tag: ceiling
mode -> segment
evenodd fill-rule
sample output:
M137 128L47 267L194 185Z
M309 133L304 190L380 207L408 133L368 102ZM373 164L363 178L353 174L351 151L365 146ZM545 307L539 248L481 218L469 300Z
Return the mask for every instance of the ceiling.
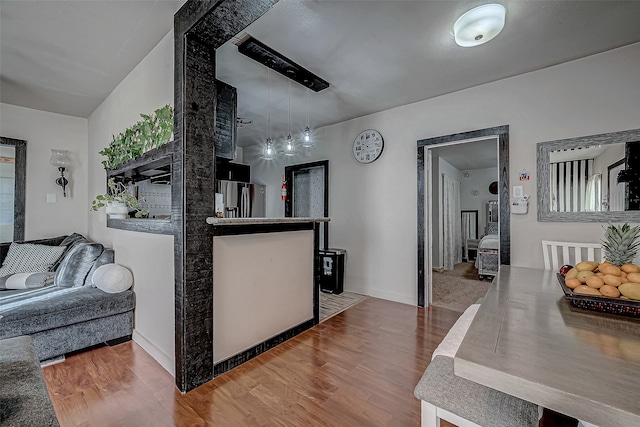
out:
M173 15L182 2L165 0L119 1L48 1L0 0L0 102L41 110L81 117L88 117L129 73L173 27Z
M239 35L249 34L329 82L331 88L313 93L295 82L291 84L291 134L297 135L308 124L313 129L576 59L640 41L640 1L546 1L496 0L507 8L506 29L489 43L473 48L463 48L456 45L451 36L451 27L458 16L472 7L488 1L398 1L340 1L282 0ZM172 27L172 14L183 1L2 1L0 8L0 101L12 104L87 118L122 79ZM244 146L262 142L268 137L267 112L271 114L271 136L275 139L285 137L288 132L289 79L272 72L269 96L267 68L238 53L233 40L217 50L217 78L238 88L238 115L254 122L238 130L239 145Z
M452 144L431 148L433 154L445 160L457 169L463 171L478 169L493 168L498 168L498 142L496 137L484 140L474 141L471 143L459 142ZM460 150L460 144L465 144L464 149Z

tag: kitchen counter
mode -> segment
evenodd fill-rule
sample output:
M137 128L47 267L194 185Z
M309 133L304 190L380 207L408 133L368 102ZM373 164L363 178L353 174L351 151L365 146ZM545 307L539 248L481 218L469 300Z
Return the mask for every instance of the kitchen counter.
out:
M298 217L276 218L227 218L207 217L207 223L215 226L218 225L237 225L260 224L270 224L293 223L318 222L329 222L330 218L314 218Z
M213 301L214 305L213 334L214 372L216 376L245 362L261 353L317 324L319 320L319 223L328 222L329 218L217 218L209 217L206 222L212 226L213 244Z

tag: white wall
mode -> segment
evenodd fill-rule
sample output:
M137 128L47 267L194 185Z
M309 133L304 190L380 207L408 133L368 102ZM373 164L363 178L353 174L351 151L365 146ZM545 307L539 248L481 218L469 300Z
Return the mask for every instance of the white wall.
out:
M542 70L476 87L315 130L317 144L309 158L287 160L287 165L328 158L330 163L330 245L348 250L345 286L347 290L413 304L417 302L416 170L416 140L502 125L510 125L510 179L512 185L523 185L525 193L532 196L528 215L511 215L511 265L543 267L540 241L544 239L597 242L602 236L601 223L538 223L536 217L536 142L640 128L640 87L636 73L640 66L640 43ZM259 160L258 150L245 148L245 162L252 164L255 180L269 185L268 215L279 216L283 211L280 202L276 201L284 165L280 160L270 164ZM357 164L351 153L353 138L364 129L380 130L385 140L385 150L380 159L369 165ZM519 174L524 168L531 173L531 181L518 181Z
M90 208L87 193L87 119L53 113L0 103L0 135L4 137L27 140L27 149L25 239L33 239L51 237L77 232L83 234L87 232L87 214ZM64 199L61 187L54 182L60 176L60 172L49 163L52 148L69 150L73 165L64 172L69 181L68 196ZM47 193L53 193L56 197L56 203L47 203Z
M106 214L101 211L89 214L89 235L92 239L113 247L116 253L116 261L132 270L134 275L134 287L137 297L134 340L156 359L170 372L174 373L174 277L173 236L159 235L106 228ZM88 160L90 172L88 176L90 197L105 191L106 174L101 164L103 158L97 153L109 144L113 136L140 120L139 113L149 114L166 104L173 104L173 31L170 31L160 42L91 115L88 121Z
M475 169L465 171L470 173L469 178L461 177L461 210L478 210L478 237L484 236L487 222L486 207L488 201L493 200L498 200L498 195L494 195L489 192L489 187L492 182L497 181L499 176L497 167L491 167L493 168ZM476 197L471 193L475 190L479 191Z

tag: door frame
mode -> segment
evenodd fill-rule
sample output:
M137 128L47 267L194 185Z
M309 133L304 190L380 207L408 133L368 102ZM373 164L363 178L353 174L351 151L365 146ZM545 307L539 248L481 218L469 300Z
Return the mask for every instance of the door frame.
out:
M315 168L319 167L323 167L324 183L324 210L323 214L325 218L329 218L329 160L322 160L308 163L286 166L285 169L285 179L287 186L287 197L285 201L285 217L293 217L293 197L295 197L293 192L294 184L294 173L302 170ZM328 222L322 223L323 233L324 249L329 248L329 226Z
M510 265L510 205L509 162L509 124L496 127L424 139L417 141L417 235L417 286L418 306L424 307L431 303L431 283L430 276L431 254L432 248L426 248L432 242L431 227L425 227L425 213L430 216L431 204L431 157L430 148L454 143L471 142L482 140L492 137L496 137L498 142L499 194L499 219L500 265ZM425 170L425 159L428 167Z

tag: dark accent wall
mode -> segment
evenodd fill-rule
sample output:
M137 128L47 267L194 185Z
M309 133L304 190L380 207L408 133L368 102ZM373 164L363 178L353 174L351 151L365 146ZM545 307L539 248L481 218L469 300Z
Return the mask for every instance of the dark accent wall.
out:
M417 141L417 175L418 179L417 188L417 203L418 261L417 270L418 274L417 293L419 306L424 307L426 303L425 286L424 288L426 274L424 270L425 260L425 213L424 209L426 197L425 182L425 149L442 144L457 141L473 140L485 137L497 136L498 140L499 192L500 209L499 216L500 238L500 265L510 265L510 208L509 175L509 125L496 127L430 138Z
M13 241L20 241L24 240L25 234L25 211L26 189L26 145L27 141L12 138L0 137L0 144L15 146L15 176L14 199L14 220Z
M184 393L214 378L213 347L213 270L213 227L206 223L206 218L213 215L215 163L214 159L216 102L215 71L215 50L267 11L278 0L189 0L176 14L174 20L175 61L174 140L175 147L172 169L172 217L174 237L175 277L175 365L176 385Z

